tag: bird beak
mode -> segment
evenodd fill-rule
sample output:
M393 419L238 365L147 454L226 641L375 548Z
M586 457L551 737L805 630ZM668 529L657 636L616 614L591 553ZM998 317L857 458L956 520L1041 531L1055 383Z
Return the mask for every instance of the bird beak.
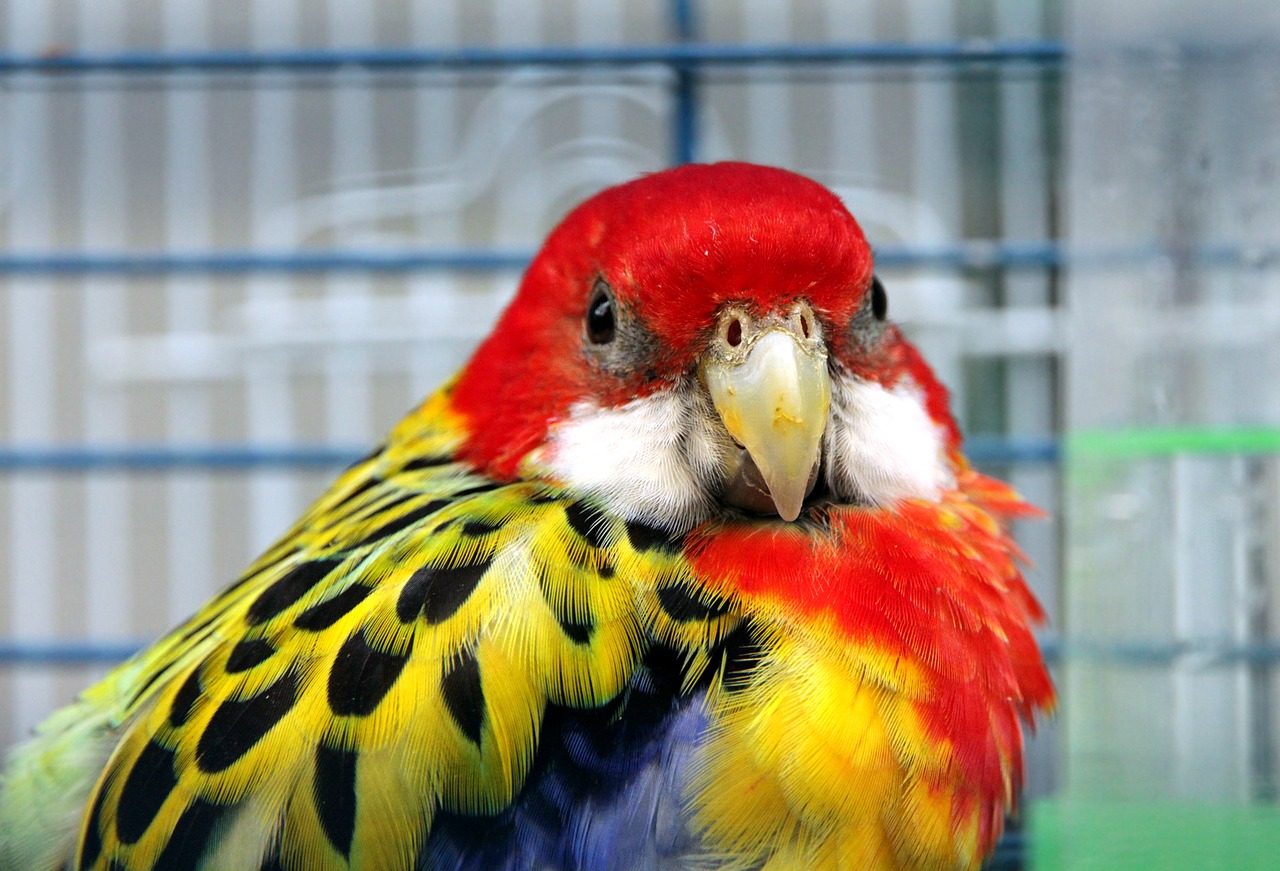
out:
M726 483L725 501L759 512L777 513L784 521L796 520L818 474L822 438L828 416L831 389L825 345L816 334L817 320L802 302L787 318L773 317L754 322L743 313L732 309L722 315L717 336L703 358L700 371L715 408L730 436L744 449Z

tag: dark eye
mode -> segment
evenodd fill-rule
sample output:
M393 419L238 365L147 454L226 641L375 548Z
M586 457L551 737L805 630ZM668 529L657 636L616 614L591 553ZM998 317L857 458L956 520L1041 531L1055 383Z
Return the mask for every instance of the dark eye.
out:
M873 281L871 289L871 306L873 315L878 320L882 321L886 319L888 305L887 296L884 288L878 277L873 276Z
M588 308L586 318L586 333L590 342L597 345L610 343L615 337L615 305L607 284L601 280L596 283Z

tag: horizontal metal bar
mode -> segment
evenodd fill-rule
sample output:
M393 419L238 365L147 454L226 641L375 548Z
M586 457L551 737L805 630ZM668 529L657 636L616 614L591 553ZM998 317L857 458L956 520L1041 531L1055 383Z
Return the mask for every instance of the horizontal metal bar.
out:
M504 48L317 50L265 52L236 51L176 52L136 51L94 54L52 52L41 55L0 55L0 74L198 73L209 74L275 72L304 73L330 73L353 70L374 72L490 70L530 66L570 68L658 65L680 68L734 67L760 65L968 65L1029 64L1043 67L1059 65L1068 57L1064 43L1051 40L1005 41L969 40L923 43L910 42L770 44L677 43L636 46L579 46Z
M511 271L523 269L533 257L533 251L486 249L464 249L433 251L391 250L328 250L310 251L113 252L74 251L0 253L0 274L70 275L95 274L138 276L183 273L217 274L363 272L396 273L423 271ZM875 254L880 268L965 270L1058 268L1064 261L1063 249L1057 243L1007 243L979 241L940 247L878 246Z
M330 468L346 466L368 453L368 448L341 446L302 445L264 446L239 445L217 446L155 445L106 446L0 446L0 472L95 472L104 471L127 472L200 470L223 471L265 468Z
M938 247L904 246L875 246L875 264L879 269L936 269L951 270L1054 269L1062 267L1066 263L1067 253L1064 246L1057 242L1004 242L979 240Z
M0 446L0 472L124 472L206 470L225 471L264 468L321 468L346 466L368 453L368 447L312 445L159 445ZM1008 439L992 436L971 438L967 444L967 453L974 462L997 463L1054 463L1059 455L1057 439L1024 438Z
M148 645L146 641L93 642L89 641L30 641L8 640L0 642L0 667L77 667L101 664L111 665L123 661Z
M477 248L448 250L323 249L312 251L264 251L240 250L138 252L86 251L0 252L0 275L98 275L143 276L187 273L225 275L256 273L285 273L294 274L348 272L401 273L428 271L490 272L523 270L533 256L533 251ZM880 269L962 271L1110 268L1132 267L1155 262L1202 267L1237 267L1272 270L1280 265L1280 249L1225 245L1207 245L1184 248L1150 245L1108 249L1073 249L1059 242L1005 242L977 240L941 246L875 246L876 263Z
M1210 268L1239 267L1254 269L1274 269L1280 266L1280 247L1272 245L1247 245L1211 242L1189 245L1174 245L1158 242L1109 247L1094 245L1070 245L1061 241L1025 242L994 240L969 240L948 245L931 247L911 246L875 246L876 265L881 268L917 268L979 271L1001 269L1112 269L1160 263L1176 267Z
M1047 636L1040 639L1040 646L1047 661L1054 663L1081 661L1112 663L1130 667L1185 665L1199 669L1208 669L1240 665L1273 667L1280 665L1280 641L1246 643L1209 639L1161 642L1140 640L1103 642ZM142 640L93 641L33 640L0 640L0 666L74 666L122 661L145 647L149 642Z
M982 464L1050 464L1058 462L1061 457L1060 439L1050 436L1037 437L1025 436L1009 437L995 436L975 436L965 439L962 450L971 462Z
M1151 667L1184 666L1202 670L1239 665L1280 667L1280 640L1245 642L1208 638L1162 641L1134 639L1130 640L1099 640L1051 636L1041 640L1042 651L1049 662L1088 662L1114 664L1130 667Z
M74 251L0 254L0 274L69 275L99 274L137 276L189 273L207 274L370 272L458 271L479 272L523 269L532 257L532 252L479 249L446 251L403 251L343 250L258 252L254 251L161 252L130 253Z

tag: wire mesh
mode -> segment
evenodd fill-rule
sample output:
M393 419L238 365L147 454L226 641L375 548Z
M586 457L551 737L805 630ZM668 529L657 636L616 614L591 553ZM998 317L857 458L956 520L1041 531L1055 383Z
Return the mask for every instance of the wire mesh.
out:
M604 186L674 162L736 158L789 166L832 184L864 222L900 319L951 387L974 457L1052 511L1059 505L1059 359L1065 345L1058 276L1072 256L1059 239L1056 117L1067 54L1051 4L840 3L560 3L303 4L261 0L236 13L173 0L156 0L157 15L103 1L12 2L0 17L0 325L6 348L0 360L0 596L6 616L0 627L0 747L10 745L102 668L193 610L281 531L332 475L458 365L497 314L544 231L575 201ZM1059 611L1060 533L1054 521L1018 530L1036 566L1033 582L1055 618ZM1033 744L1028 794L1053 792L1057 779L1052 726ZM1025 841L1008 838L995 866L1017 867ZM1094 256L1143 259L1163 252L1128 248Z

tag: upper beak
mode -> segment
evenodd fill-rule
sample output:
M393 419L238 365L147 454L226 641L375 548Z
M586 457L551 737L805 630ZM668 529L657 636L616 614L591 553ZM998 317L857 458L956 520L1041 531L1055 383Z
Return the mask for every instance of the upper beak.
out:
M828 416L831 389L825 345L817 334L818 323L806 304L800 302L786 318L775 316L756 321L734 308L722 314L716 338L702 359L701 373L715 408L732 438L744 448L747 456L728 482L726 500L754 510L774 510L785 521L797 519L819 471L821 442Z

